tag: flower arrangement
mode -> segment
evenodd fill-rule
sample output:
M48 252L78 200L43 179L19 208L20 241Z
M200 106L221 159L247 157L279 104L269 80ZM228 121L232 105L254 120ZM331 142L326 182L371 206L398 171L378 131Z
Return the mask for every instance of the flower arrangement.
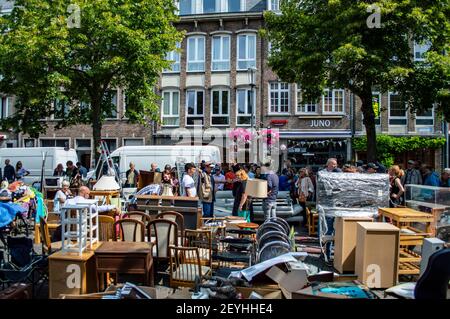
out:
M244 128L236 128L229 132L229 138L238 142L244 142L248 143L249 141L253 139L253 133L248 130Z
M265 129L261 131L261 136L263 140L267 145L271 145L278 141L280 136L278 131L277 131L270 129Z

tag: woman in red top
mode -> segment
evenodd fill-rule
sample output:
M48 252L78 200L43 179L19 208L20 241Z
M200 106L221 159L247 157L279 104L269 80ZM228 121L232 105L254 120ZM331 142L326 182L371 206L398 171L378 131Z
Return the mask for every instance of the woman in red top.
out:
M224 188L227 190L233 190L233 185L234 181L236 178L236 176L232 169L231 170L229 166L226 170L225 176L226 182Z

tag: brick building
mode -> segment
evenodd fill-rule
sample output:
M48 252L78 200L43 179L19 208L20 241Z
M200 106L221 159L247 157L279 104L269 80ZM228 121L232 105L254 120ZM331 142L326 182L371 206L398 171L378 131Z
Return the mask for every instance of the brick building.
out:
M185 31L185 37L179 45L180 51L168 53L168 59L174 61L172 68L162 73L156 90L162 97L161 108L161 123L152 128L129 124L124 117L125 105L123 91L118 89L114 97L117 108L116 114L105 122L102 135L108 142L112 150L123 145L138 145L149 144L170 145L182 141L189 143L196 141L210 144L205 135L216 137L226 135L226 130L238 127L251 128L253 110L255 110L254 124L256 128L277 128L280 132L280 144L286 147L281 159L292 159L296 167L308 165L318 168L324 165L328 157L337 157L341 164L352 158L351 137L365 134L359 100L345 90L331 87L319 100L306 104L300 104L299 88L297 84L281 82L268 66L270 44L257 33L264 25L264 11L269 10L279 11L279 0L179 0L178 5L181 20L177 24L177 29ZM441 123L433 112L416 116L410 113L393 95L375 95L381 103L378 132L394 135L413 135L442 136ZM82 125L54 131L55 119L48 119L50 128L36 140L20 135L11 138L14 142L3 142L2 146L63 146L67 143L77 150L80 159L88 167L93 157L92 137L91 127ZM433 163L440 168L441 151L423 155L423 161ZM249 78L248 68L255 68L255 81L253 86ZM424 46L414 46L415 57L419 59ZM410 156L406 154L399 160L403 161ZM223 146L223 156L228 151ZM7 132L3 136L10 138Z

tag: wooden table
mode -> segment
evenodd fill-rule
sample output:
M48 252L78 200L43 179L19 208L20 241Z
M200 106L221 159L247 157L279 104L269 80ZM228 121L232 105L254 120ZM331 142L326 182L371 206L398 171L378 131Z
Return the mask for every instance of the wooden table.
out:
M111 242L103 242L99 248L95 252L97 272L98 290L103 292L103 273L129 274L140 274L145 276L145 285L153 286L153 270L152 243L144 242L126 242L115 241Z
M432 225L434 221L433 215L408 208L379 208L379 220L381 221L385 218L390 218L392 223L402 230L400 233L399 267L398 275L416 275L420 273L420 268L421 256L408 248L411 246L419 246L423 245L423 240L433 234ZM419 229L412 227L412 223L423 223L425 226L425 232ZM404 231L410 231L407 233Z
M411 223L424 223L426 227L425 233L432 234L432 230L431 226L434 220L433 215L408 208L379 208L379 221L383 221L383 217L391 219L393 224L401 229L404 228L411 228ZM418 230L418 232L423 233L422 231Z

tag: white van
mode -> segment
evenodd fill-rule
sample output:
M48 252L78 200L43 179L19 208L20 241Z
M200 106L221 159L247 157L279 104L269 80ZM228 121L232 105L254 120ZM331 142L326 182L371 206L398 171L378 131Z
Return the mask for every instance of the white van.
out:
M216 146L197 146L175 145L171 146L161 145L153 145L149 146L127 146L121 147L112 152L111 155L113 162L117 164L122 178L125 177L125 173L129 168L130 161L134 163L137 170L144 170L149 171L152 163L156 163L161 171L163 170L165 165L168 164L174 167L177 162L183 162L187 163L191 162L195 163L199 163L203 160L214 163L221 163L220 149Z
M11 165L15 168L16 162L21 161L24 168L30 171L30 175L24 177L23 181L27 184L31 184L36 181L40 181L43 157L43 153L46 153L44 177L52 177L54 170L59 163L63 164L64 168L66 167L66 162L70 160L75 164L78 160L77 154L74 149L70 149L66 150L62 147L32 147L30 148L0 148L0 166L2 169L2 176L4 172L5 160L9 159Z

